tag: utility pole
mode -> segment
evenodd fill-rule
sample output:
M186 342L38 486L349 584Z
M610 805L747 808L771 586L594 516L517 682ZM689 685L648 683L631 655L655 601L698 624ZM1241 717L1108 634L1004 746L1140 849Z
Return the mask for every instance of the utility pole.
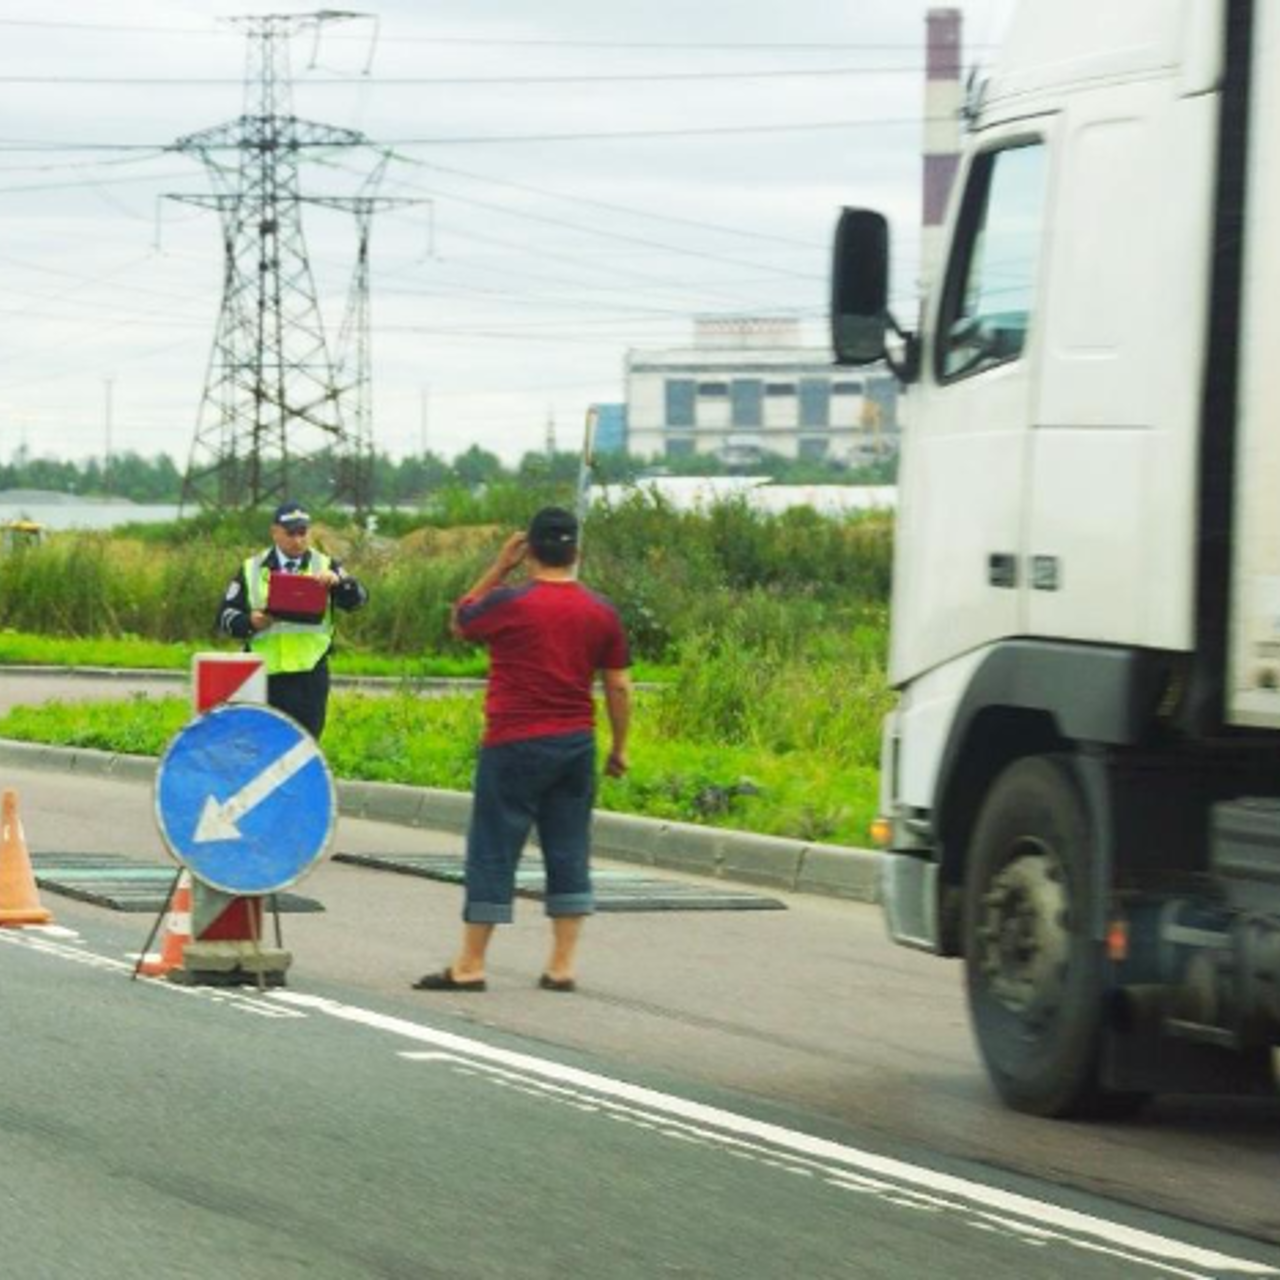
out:
M368 249L373 212L380 208L421 203L373 196L310 196L303 194L299 168L307 153L371 147L373 143L361 132L300 119L292 112L288 41L300 32L362 15L327 9L313 14L279 14L229 19L246 33L245 112L236 120L180 138L169 148L201 159L214 187L212 194L169 197L220 214L224 249L223 296L181 502L220 509L267 505L287 499L301 479L321 480L331 501L351 503L362 514L372 502L373 451L371 409ZM304 204L351 212L357 225L356 263L336 354L327 340L300 215ZM379 182L389 157L384 153L363 187L366 193Z
M929 7L926 18L927 29L924 157L922 175L922 215L921 284L927 288L937 274L943 250L943 227L949 195L959 167L964 93L961 81L963 22L963 11L957 7Z
M112 457L113 395L114 378L107 376L104 380L104 424L105 432L103 477L105 494L109 499L112 495L112 484L111 461Z

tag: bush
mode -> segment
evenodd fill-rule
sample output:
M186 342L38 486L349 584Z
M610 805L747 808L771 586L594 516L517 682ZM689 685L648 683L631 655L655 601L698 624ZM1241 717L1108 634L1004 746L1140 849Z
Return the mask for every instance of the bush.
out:
M893 701L884 674L884 631L870 624L810 629L777 601L758 597L716 629L708 628L690 636L677 650L675 679L659 695L654 709L660 732L781 753L804 751L819 754L836 766L850 763L873 770L878 766L880 726Z
M473 557L446 559L404 557L394 560L378 574L367 577L371 599L362 610L340 617L339 636L343 647L353 646L388 654L443 653L466 649L449 634L450 611L455 600L464 593L481 571L479 560Z
M891 525L882 515L830 520L804 509L777 516L757 514L739 500L722 503L705 512L677 512L659 498L638 493L615 506L594 508L585 529L583 580L612 599L620 610L637 658L668 662L692 636L717 633L728 619L735 619L734 645L788 647L801 634L808 643L885 607L890 577ZM162 527L163 536L58 535L42 546L0 557L0 627L67 637L130 635L163 642L209 644L221 594L240 561L265 544L264 512L219 517L203 516ZM343 517L316 527L316 542L368 583L371 599L367 609L340 619L339 638L344 646L393 658L462 652L447 630L450 607L497 550L506 534L562 489L506 485L479 496L452 489L427 524L397 540L367 534ZM465 515L466 525L446 524Z

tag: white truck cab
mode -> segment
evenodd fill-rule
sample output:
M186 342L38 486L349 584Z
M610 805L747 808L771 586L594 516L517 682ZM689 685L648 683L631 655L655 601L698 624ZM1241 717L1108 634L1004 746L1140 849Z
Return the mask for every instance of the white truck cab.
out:
M888 313L889 232L880 214L847 208L837 235L831 320L838 362L863 365L887 357L910 390L896 533L890 673L901 699L884 732L883 807L893 831L882 880L889 929L898 941L964 960L976 1037L997 1090L1014 1107L1046 1116L1124 1110L1157 1092L1275 1092L1271 1047L1280 1041L1280 4L1251 0L1023 0L995 71L970 101L968 138L949 213L945 265L925 298L919 333L904 333Z

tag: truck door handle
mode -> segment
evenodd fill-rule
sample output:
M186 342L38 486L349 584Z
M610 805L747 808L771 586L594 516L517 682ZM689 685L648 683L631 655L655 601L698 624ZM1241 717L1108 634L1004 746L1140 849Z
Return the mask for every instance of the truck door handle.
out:
M1007 589L1016 587L1018 578L1018 557L1010 553L991 553L988 559L988 581L990 586Z
M1061 564L1058 556L1036 555L1031 557L1030 572L1032 589L1040 591L1058 591L1061 587Z

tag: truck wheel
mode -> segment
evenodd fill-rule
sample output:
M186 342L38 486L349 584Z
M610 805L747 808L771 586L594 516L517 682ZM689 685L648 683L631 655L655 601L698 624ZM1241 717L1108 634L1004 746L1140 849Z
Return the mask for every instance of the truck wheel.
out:
M1104 1093L1098 1084L1103 1012L1102 952L1091 931L1090 822L1067 757L1032 757L1013 763L996 779L980 811L969 852L964 899L964 950L969 1001L977 1041L992 1081L1003 1100L1014 1109L1036 1115L1058 1117L1123 1113L1141 1103L1142 1098Z

